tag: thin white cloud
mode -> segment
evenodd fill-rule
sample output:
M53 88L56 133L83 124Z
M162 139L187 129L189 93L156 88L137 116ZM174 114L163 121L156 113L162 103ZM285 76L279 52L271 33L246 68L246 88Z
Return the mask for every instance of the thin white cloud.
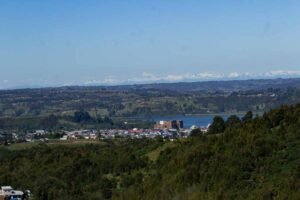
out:
M99 84L108 85L113 85L122 83L123 82L113 76L108 76L110 77L107 77L103 79L90 79L90 80L86 78L85 79L84 83L82 84L87 85L101 85Z
M237 72L231 72L233 73L229 73L228 77L231 78L237 78L241 76L242 75Z
M186 78L184 77L186 76L178 75L167 75L164 79L163 77L164 80L173 82L176 81L180 81Z
M115 84L119 83L117 80L109 78L107 78L102 80L98 80L92 79L94 80L88 80L84 82L84 85L90 85L105 84Z
M197 80L201 79L202 80L215 79L219 79L225 77L223 76L225 75L216 73L208 72L199 73L189 74L191 73L183 74L176 74L160 75L156 75L152 73L144 72L143 72L141 76L133 78L126 80L128 82L137 82L135 83L144 82L153 82L158 81L169 82L173 82L187 80Z
M200 72L202 73L197 73L193 75L190 76L190 78L201 79L217 79L224 78L224 74L219 73L205 72Z
M280 76L300 76L300 70L276 70L272 71L265 73L265 76L269 77Z
M168 82L191 81L196 81L219 80L225 80L255 78L261 78L284 77L296 77L300 76L300 71L286 70L273 70L273 71L261 73L256 73L258 74L247 72L231 72L226 74L214 72L200 72L196 73L176 74L157 75L157 74L147 72L143 72L140 76L135 77L126 79L121 79L114 76L110 76L103 79L92 79L84 81L84 85L107 85L130 84L148 83L163 82Z

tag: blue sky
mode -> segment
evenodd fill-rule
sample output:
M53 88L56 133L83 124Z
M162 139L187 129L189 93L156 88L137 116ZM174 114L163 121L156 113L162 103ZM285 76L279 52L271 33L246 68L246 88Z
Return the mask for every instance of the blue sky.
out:
M68 0L0 0L0 88L39 86L77 85L92 84L109 84L178 81L186 81L267 77L300 76L300 11L300 1L295 0L197 0Z

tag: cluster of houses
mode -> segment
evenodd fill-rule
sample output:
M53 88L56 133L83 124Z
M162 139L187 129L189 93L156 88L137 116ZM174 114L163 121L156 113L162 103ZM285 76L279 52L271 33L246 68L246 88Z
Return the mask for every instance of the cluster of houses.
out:
M133 138L131 139L138 138L149 138L153 139L159 136L165 138L174 139L172 138L177 137L177 130L169 130L151 129L133 129L129 130L111 130L101 131L100 133L100 137L104 139L115 138L119 137L124 138Z
M44 130L37 130L33 132L23 133L14 133L16 132L10 133L4 133L0 132L0 143L4 143L5 141L9 143L12 142L31 142L36 140L40 140L43 138L44 141L45 139L44 135L49 134Z
M189 137L192 130L198 128L197 126L193 126L187 129L183 128L183 122L179 120L175 120L171 121L160 121L155 124L153 129L138 129L136 128L127 130L121 129L116 129L98 130L100 131L92 130L81 130L71 131L65 132L65 135L59 140L78 139L98 139L96 138L104 139L127 138L135 139L142 138L148 138L152 139L158 137L166 138L170 139L181 138L185 138ZM209 125L205 127L200 127L201 131L205 133L208 129Z
M158 137L170 139L181 138L185 138L189 137L192 130L198 128L200 128L203 133L207 132L209 125L205 127L201 127L193 126L189 128L183 128L183 121L177 120L173 120L171 121L160 121L155 124L153 129L131 129L127 130L121 129L94 130L80 130L66 131L62 134L63 136L58 140L65 141L63 140L86 139L92 140L99 139L106 139L125 138L129 138L133 139L138 138L148 138L152 139ZM24 134L19 134L13 133L5 136L0 134L0 141L5 142L3 141L22 142L31 142L40 141L45 142L50 140L46 137L52 134L44 130L36 130L36 131Z
M98 131L94 130L77 130L75 131L66 131L64 136L61 138L60 139L60 140L77 139L97 139L99 135Z
M155 138L158 136L162 136L160 137L172 139L179 136L178 130L174 129L167 130L155 129L138 129L134 128L136 129L125 130L121 129L116 129L98 130L100 131L92 130L81 130L65 132L65 135L59 140L78 139L106 139L125 138L137 139L140 138ZM185 130L181 131L186 135L189 133Z

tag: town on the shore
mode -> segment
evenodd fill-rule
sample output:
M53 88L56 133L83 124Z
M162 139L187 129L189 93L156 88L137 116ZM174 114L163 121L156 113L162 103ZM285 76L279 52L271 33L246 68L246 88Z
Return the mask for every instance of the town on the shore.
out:
M0 139L2 143L7 142L35 142L39 141L45 142L49 140L54 139L63 141L70 140L82 139L93 140L99 139L99 140L123 138L135 139L139 139L146 138L153 139L159 137L172 140L179 138L185 138L189 137L193 129L199 129L202 133L206 133L208 131L209 125L201 127L198 127L194 125L188 128L184 128L183 121L179 120L172 120L170 121L161 121L157 122L152 129L140 129L136 128L130 129L121 129L89 130L75 130L63 131L59 134L56 132L51 132L44 130L38 130L31 132L21 134L19 133L0 133Z

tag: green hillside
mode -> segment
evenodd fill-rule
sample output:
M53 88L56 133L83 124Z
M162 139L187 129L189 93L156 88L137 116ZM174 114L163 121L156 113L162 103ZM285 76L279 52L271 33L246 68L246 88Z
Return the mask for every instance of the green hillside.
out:
M214 135L202 136L181 142L175 147L169 148L162 152L153 168L153 175L146 178L143 182L130 188L118 197L122 199L238 199L299 199L300 193L300 105L288 107L284 106L279 109L272 111L264 116L228 129L223 133Z
M259 117L241 122L228 126L224 132L215 134L197 135L189 139L172 142L159 140L117 140L100 143L81 145L58 145L52 146L45 144L32 147L25 150L14 150L4 147L0 148L0 183L22 189L30 189L37 199L47 200L112 199L126 199L130 200L139 199L147 200L160 199L185 199L290 199L299 199L300 191L300 104L292 106L283 106Z

